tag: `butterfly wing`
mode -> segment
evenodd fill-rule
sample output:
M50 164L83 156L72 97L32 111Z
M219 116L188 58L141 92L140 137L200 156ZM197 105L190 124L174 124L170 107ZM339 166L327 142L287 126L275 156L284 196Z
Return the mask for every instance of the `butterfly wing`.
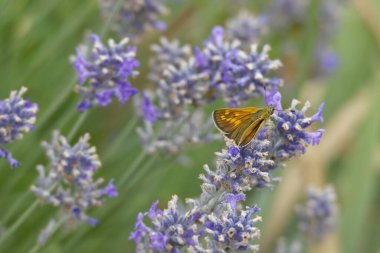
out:
M266 118L262 117L263 118L258 119L255 121L250 125L249 126L243 134L239 142L238 141L238 145L243 146L245 146L250 143L250 142L255 136L261 128L265 123L266 122Z
M238 144L249 126L254 122L256 114L262 109L260 108L250 107L248 108L227 108L215 110L213 113L213 117L215 124L219 130L223 132L225 136L235 141L236 144Z

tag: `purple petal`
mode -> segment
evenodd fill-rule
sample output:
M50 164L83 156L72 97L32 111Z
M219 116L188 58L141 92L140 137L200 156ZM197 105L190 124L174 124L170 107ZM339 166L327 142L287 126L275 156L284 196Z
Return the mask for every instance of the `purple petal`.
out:
M111 179L105 188L102 189L100 194L102 195L106 195L111 198L114 197L118 196L118 193L116 187L113 185L114 179Z

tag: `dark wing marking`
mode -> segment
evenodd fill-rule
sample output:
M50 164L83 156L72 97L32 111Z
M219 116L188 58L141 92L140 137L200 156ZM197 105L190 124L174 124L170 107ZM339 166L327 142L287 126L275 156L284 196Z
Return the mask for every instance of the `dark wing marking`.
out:
M213 117L215 124L219 130L221 130L227 138L234 140L237 145L249 126L255 122L259 118L260 118L264 110L260 108L250 107L248 108L243 108L221 109L213 111Z
M218 129L225 133L230 133L237 129L243 122L251 121L250 120L252 117L260 108L257 108L252 107L248 108L233 108L229 109L229 108L215 110L213 113L213 118L214 122Z
M254 122L247 128L242 137L239 141L238 143L240 146L244 146L248 145L258 132L265 123L266 122L266 118L263 118L259 119Z

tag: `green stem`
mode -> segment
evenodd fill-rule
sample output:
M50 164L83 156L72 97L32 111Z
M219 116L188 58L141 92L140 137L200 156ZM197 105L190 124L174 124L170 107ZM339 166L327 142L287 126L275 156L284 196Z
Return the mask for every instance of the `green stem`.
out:
M7 229L0 239L0 245L10 236L17 230L20 226L28 217L36 208L38 204L38 202L39 201L35 200L32 205L30 205L28 209L12 224L12 226Z
M11 218L14 213L19 209L21 205L25 203L25 201L27 198L31 193L30 191L27 191L23 193L22 196L19 197L15 197L16 201L11 207L7 213L3 216L2 220L2 224L7 224Z
M155 156L148 160L148 161L145 165L140 168L140 169L130 181L126 187L125 186L125 191L127 191L137 182L145 175L145 173L157 159L157 156Z
M132 122L128 122L127 126L123 129L122 133L118 136L116 140L107 151L103 158L104 162L108 161L112 156L120 147L124 142L125 140L130 134L135 127L137 123L137 118L135 117L130 121Z
M54 228L51 232L49 236L49 237L53 236L56 231L60 228L65 221L67 219L64 217L62 217L57 223ZM41 247L42 247L46 244L43 244L35 243L33 247L29 251L29 253L35 253L40 252Z
M131 166L126 172L120 179L119 181L119 185L124 185L129 178L131 174L135 173L136 169L140 166L142 162L147 155L144 151L139 154L139 155L134 161Z
M56 97L58 98L54 100L52 104L49 105L48 109L41 117L38 121L36 129L41 128L47 123L48 123L51 117L58 109L67 99L70 95L73 89L73 85L70 85L75 82L76 78L74 77L73 77L66 89L61 92L59 96Z
M69 142L71 140L73 139L73 138L77 133L82 124L86 121L85 120L89 113L89 111L82 112L79 118L75 123L73 127L71 129L67 137Z

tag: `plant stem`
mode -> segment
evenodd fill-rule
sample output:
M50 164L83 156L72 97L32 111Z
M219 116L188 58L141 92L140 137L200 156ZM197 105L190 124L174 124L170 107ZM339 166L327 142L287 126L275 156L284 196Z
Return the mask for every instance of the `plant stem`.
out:
M67 219L64 217L60 218L59 220L52 231L51 232L49 236L50 237L60 228L65 221ZM46 244L35 243L33 247L29 251L29 253L35 253L40 252L41 247L42 247Z
M12 224L12 226L7 229L0 239L0 245L20 227L20 226L28 217L36 208L38 204L38 202L39 201L35 200L32 205L30 205L28 209Z
M131 166L126 172L120 179L119 181L119 185L124 185L129 178L131 174L135 173L136 169L140 166L142 162L147 155L144 151L139 154L139 155L134 161Z
M116 140L107 151L104 156L104 162L107 162L117 150L118 150L125 140L130 134L135 127L137 123L137 119L138 118L134 117L132 119L123 130L121 134L118 136Z
M71 129L68 135L67 134L68 141L71 141L73 138L77 133L82 124L86 121L85 120L89 113L89 111L84 111L86 112L81 113L78 120L76 121L74 125Z

